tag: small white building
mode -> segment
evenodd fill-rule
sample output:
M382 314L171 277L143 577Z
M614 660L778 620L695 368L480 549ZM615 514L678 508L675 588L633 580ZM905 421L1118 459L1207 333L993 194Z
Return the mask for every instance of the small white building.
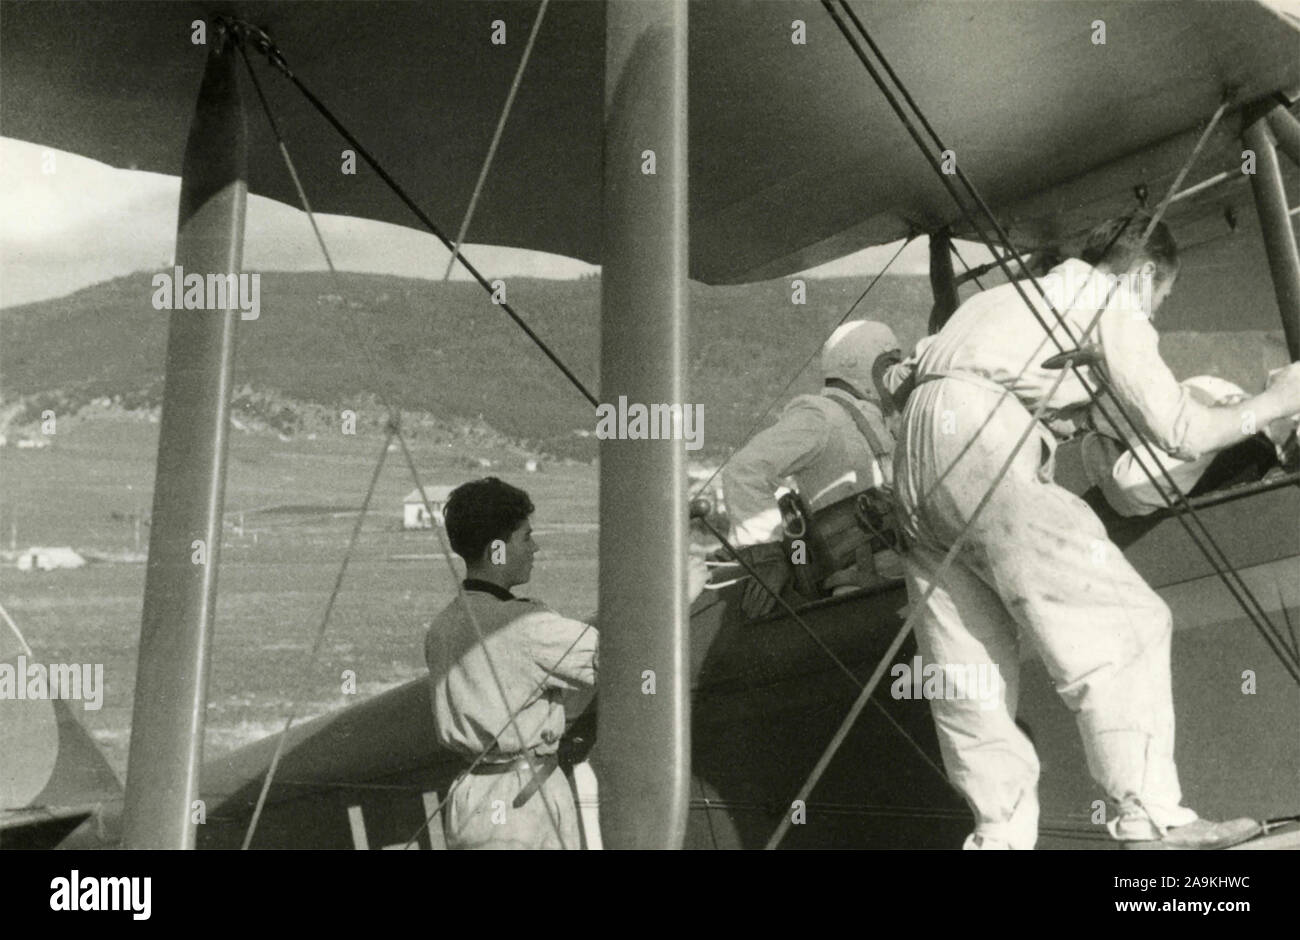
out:
M425 529L432 528L432 522L417 487L404 498L403 515L403 529ZM441 512L454 487L446 486L432 486L425 489L437 524L441 526L445 523Z
M21 553L17 560L17 567L19 571L29 572L34 571L45 571L57 569L75 569L86 565L85 559L69 547L32 547Z

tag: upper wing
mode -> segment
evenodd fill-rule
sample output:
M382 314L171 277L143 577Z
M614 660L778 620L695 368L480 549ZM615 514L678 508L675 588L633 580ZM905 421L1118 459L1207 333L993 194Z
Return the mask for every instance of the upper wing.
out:
M1172 2L858 2L854 6L947 145L1023 245L1058 240L1097 215L1132 204L1133 185L1145 182L1157 199L1185 158L1198 129L1232 85L1240 102L1300 89L1300 35L1295 22L1258 3ZM819 3L712 1L690 4L691 275L709 283L760 279L802 269L856 249L961 221L955 207ZM297 73L379 157L446 229L454 231L468 200L536 9L535 4L428 3L247 3L238 8L244 18L267 29ZM209 3L9 3L0 15L0 128L10 136L76 152L119 166L177 174L206 48L191 44L191 24L211 12ZM473 225L472 240L544 250L599 263L605 7L595 2L556 2L550 7ZM343 144L281 77L255 61L316 210L410 224L408 215L365 166L354 176L340 172ZM296 205L296 197L250 91L251 191ZM1236 146L1234 116L1204 160L1220 167ZM495 19L507 23L507 45L489 42ZM806 25L806 43L793 43L796 19ZM1094 43L1097 20L1105 23L1105 45Z

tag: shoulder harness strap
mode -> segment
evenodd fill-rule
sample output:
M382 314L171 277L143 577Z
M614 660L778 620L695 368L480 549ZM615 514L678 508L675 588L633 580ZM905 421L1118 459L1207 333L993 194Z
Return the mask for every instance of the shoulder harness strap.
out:
M828 389L823 393L826 397L840 405L848 414L867 442L872 453L880 465L887 479L890 475L889 464L893 451L892 446L887 445L884 436L888 432L875 428L867 416L845 395L834 389Z

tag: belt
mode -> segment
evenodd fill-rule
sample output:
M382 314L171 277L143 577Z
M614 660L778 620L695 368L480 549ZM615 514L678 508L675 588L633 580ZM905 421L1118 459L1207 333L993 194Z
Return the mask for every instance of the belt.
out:
M1027 412L1031 411L1017 396L1004 386L984 376L961 370L931 372L916 381L916 385L945 378L958 380L1011 398ZM1041 468L1049 468L1056 449L1056 436L1041 417L1037 422L1041 435L1040 441L1043 451Z
M519 808L526 804L543 785L558 766L558 754L552 753L545 755L531 755L531 762L536 768L536 772L516 797L512 804L514 808ZM481 762L472 768L469 773L480 776L491 776L522 769L528 769L530 763L529 756L521 754L513 759L497 762Z
M915 385L947 378L966 382L988 390L994 391L1000 394L1008 392L1006 387L984 376L971 372L960 370L931 372L922 377L916 379Z

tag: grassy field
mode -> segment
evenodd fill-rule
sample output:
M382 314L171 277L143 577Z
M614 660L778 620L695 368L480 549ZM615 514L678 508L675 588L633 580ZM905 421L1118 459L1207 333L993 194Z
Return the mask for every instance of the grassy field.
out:
M226 519L233 524L244 510L243 535L228 527L222 547L218 616L209 699L207 751L214 754L274 731L292 710L304 717L348 704L340 679L343 669L356 670L361 697L423 673L422 623L452 598L455 588L433 532L400 530L402 499L414 486L398 452L390 453L332 618L318 668L307 671L307 656L383 438L365 433L282 441L272 431L232 436ZM61 422L53 445L43 450L0 449L5 536L13 519L19 546L66 543L85 553L126 553L135 547L132 522L111 517L149 507L158 426L145 419L106 414ZM0 597L42 661L104 663L106 692L102 711L78 711L120 774L126 765L145 564L100 562L78 570L25 574L8 565L0 567ZM543 462L537 473L524 473L521 462L471 474L435 445L416 441L413 448L426 483L454 483L485 472L498 473L530 490L538 509L534 521L542 551L526 592L576 617L595 609L596 472L588 465Z

